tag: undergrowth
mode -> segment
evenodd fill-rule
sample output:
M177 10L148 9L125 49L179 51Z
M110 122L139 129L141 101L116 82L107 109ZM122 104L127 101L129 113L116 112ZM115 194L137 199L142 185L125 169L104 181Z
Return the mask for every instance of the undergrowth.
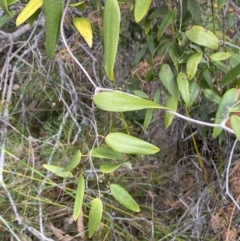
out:
M3 177L6 187L0 190L0 240L64 240L89 240L86 235L89 203L95 197L101 197L104 207L103 218L100 225L91 240L134 240L138 241L151 240L175 240L179 241L194 240L210 241L217 240L239 240L239 210L225 195L226 187L225 179L229 157L234 140L233 136L223 133L219 140L213 139L210 128L198 126L176 118L168 129L164 128L164 111L155 111L147 129L144 128L145 111L140 111L125 113L108 113L98 109L92 103L94 91L87 79L68 53L62 41L59 40L56 57L52 62L48 59L42 46L43 33L36 31L38 40L24 36L22 42L13 44L18 48L11 51L12 57L9 61L9 72L5 72L1 79L0 110L3 111L11 77L15 79L9 111L9 122L1 117L1 124L6 125L8 132L1 132L1 148L5 154L5 165L3 169ZM116 62L116 85L105 76L103 68L101 37L101 14L91 4L87 11L91 13L94 32L97 36L92 49L89 49L70 24L66 23L65 30L68 34L67 38L73 54L100 86L132 93L137 90L144 92L149 99L153 100L157 89L160 94L156 101L166 104L167 89L158 81L158 73L162 64L169 63L173 68L174 64L169 55L167 42L171 40L177 44L184 40L179 30L178 35L170 28L165 31L163 41L158 44L154 35L163 17L154 19L152 33L146 36L144 26L133 22L131 18L131 3L123 3L121 7L123 28L121 34L118 54ZM102 174L99 169L104 160L88 156L88 152L93 148L104 144L104 138L108 133L122 131L142 138L160 147L161 152L152 156L132 155L124 155L124 161L131 161L133 169L121 168L110 174ZM222 22L224 8L218 9L213 1L193 1L200 3L202 20L206 27L212 28L213 18L217 18L215 27L217 31L222 32L224 24L231 30L235 30L236 15L232 10ZM203 121L214 118L217 105L201 94L190 109L184 108L184 101L180 99L179 112ZM129 211L115 201L109 190L110 183L117 183L125 187L142 209L139 213ZM65 167L78 149L82 152L82 161L73 171L73 178L61 178L47 171L42 165L47 164ZM86 179L86 188L82 210L82 217L75 223L72 216L78 176L83 173ZM238 203L240 198L239 179L240 167L238 162L239 152L238 147L234 153L233 163L229 178L229 183L231 191ZM226 73L225 66L217 62L215 66L204 63L200 68L210 66L205 77L198 76L201 87L208 84L209 77L212 72L217 79ZM165 14L184 1L153 1L149 15L158 8ZM185 55L198 48L195 44L185 44L179 57L184 62ZM194 21L187 11L181 30L187 30ZM231 63L225 62L226 66L238 63L239 49L229 49L234 57ZM175 23L176 29L180 29L180 19L184 14L179 11ZM227 87L221 88L217 85L212 88L219 94L223 93ZM239 80L229 87L239 87ZM231 43L238 46L238 39ZM4 27L2 31L7 31L9 25Z

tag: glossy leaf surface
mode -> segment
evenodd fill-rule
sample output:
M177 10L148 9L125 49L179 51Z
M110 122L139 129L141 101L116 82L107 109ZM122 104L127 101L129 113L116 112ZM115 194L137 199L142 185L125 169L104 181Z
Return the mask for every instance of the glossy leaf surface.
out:
M139 206L132 197L124 188L119 185L115 184L111 184L110 187L111 192L114 198L122 205L128 209L135 212L139 212L140 211L140 207Z
M202 54L200 53L195 53L188 59L187 64L187 76L189 80L192 80L196 74L198 65L202 58Z
M128 169L132 169L132 164L129 162L126 162L122 163L105 163L100 166L100 170L104 173L111 173L118 169L118 168L123 167L127 167Z
M131 136L127 134L118 132L114 132L107 135L105 140L108 146L114 150L121 153L132 154L147 155L154 154L158 152L159 152L159 148L147 142L135 137Z
M127 93L116 91L110 91L108 92L101 92L95 95L93 100L96 105L101 109L106 111L119 112L131 111L145 109L149 108L160 109L167 109L167 108L159 104L149 100L143 99L134 95L129 94Z
M178 85L174 75L169 65L167 64L163 64L160 69L159 76L160 79L164 86L169 92L170 94L176 98L178 98L179 94Z
M213 49L217 49L219 44L218 38L214 33L209 30L206 29L201 26L196 26L198 25L194 26L189 30L188 29L185 33L188 39L194 43L203 46Z
M109 148L100 147L96 147L98 148L95 148L88 153L91 154L92 157L104 158L109 159L121 160L123 159L123 155L120 153L113 150Z

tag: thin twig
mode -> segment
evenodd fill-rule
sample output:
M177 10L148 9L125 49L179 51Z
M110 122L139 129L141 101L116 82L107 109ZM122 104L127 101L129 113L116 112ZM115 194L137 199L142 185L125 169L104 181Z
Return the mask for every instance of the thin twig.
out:
M228 163L226 173L226 195L229 196L230 200L231 199L238 209L240 212L240 207L235 199L232 195L229 190L229 177L230 169L232 162L234 151L238 142L237 138L234 142L234 143L231 150Z

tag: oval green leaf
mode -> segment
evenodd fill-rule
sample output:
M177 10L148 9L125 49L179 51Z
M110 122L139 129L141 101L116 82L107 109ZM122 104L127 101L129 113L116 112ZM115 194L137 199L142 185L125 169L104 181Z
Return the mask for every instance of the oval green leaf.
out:
M159 76L160 79L164 86L169 92L170 94L176 98L178 98L179 94L179 92L177 82L173 73L170 66L167 64L163 64L160 69Z
M240 140L240 117L236 115L232 115L230 118L230 121L234 132L238 140Z
M210 59L213 61L220 61L228 59L231 55L229 52L216 52L218 53L213 53L215 54L210 55Z
M75 199L73 211L73 219L75 222L78 218L81 212L82 208L83 201L85 189L85 182L84 178L82 174L81 173L78 179L77 188Z
M111 192L114 198L122 205L128 209L135 212L139 212L140 211L140 207L139 206L132 197L124 188L119 185L115 184L111 184L110 187Z
M98 107L103 110L107 111L116 112L121 112L138 110L150 108L159 109L169 109L159 104L149 100L143 99L139 97L129 94L117 91L111 91L109 92L101 92L95 95L93 99L93 101L96 105Z
M63 170L65 172L71 171L72 170L80 163L81 159L81 152L79 149L74 155L70 162L68 164Z
M230 106L231 107L237 102L238 98L238 94L236 89L234 88L232 88L225 92L222 98L220 103L219 103L215 119L215 124L219 124L226 118L229 111ZM213 137L215 138L221 133L222 129L220 128L215 127L213 131Z
M159 152L159 148L151 144L140 139L123 133L117 132L113 133L111 133L107 135L105 140L108 146L114 150L121 153L132 154L147 155L154 154L158 152Z
M114 80L114 66L117 52L119 36L120 26L120 11L119 6L117 0L107 0L105 4L104 11L103 23L103 27L104 53L104 60L105 70L107 75L110 80Z
M24 22L34 14L43 4L43 0L30 0L26 6L21 12L18 16L16 20L16 26L18 26Z
M60 27L61 18L63 13L64 1L65 0L43 0L44 11L45 17L45 28L46 32L45 36L46 50L47 56L51 59L53 59L55 53L56 45L58 40Z
M128 168L131 169L132 169L132 164L129 162L126 162L122 163L105 163L100 166L100 170L104 173L111 173L118 169L119 168L123 166Z
M221 99L221 97L212 90L210 89L207 89L203 90L204 95L210 100L218 104L220 103Z
M190 82L190 95L189 100L190 98L189 103L189 107L193 105L193 104L197 98L199 94L201 89L198 83L196 82L192 82L194 81Z
M209 30L206 29L201 26L196 26L198 25L194 26L190 29L185 32L186 36L190 41L199 45L207 47L213 49L217 50L219 43L218 38L214 33Z
M202 58L202 54L200 53L195 53L188 59L187 64L187 75L189 80L192 80L196 74L198 65Z
M88 229L89 227L89 238L91 238L92 237L94 233L97 229L100 223L102 218L103 206L102 201L98 198L91 200L91 206L89 214Z
M182 72L180 72L177 77L178 87L182 97L187 106L188 106L189 102L189 82L188 82L186 74Z
M92 28L90 22L88 18L81 17L75 17L73 20L74 25L82 36L90 48L92 47L93 39Z
M93 157L103 158L110 159L121 160L123 159L123 155L122 154L111 149L110 148L98 147L99 148L95 148L88 153Z
M66 172L62 170L65 168L62 167L51 165L44 164L43 167L54 174L60 177L67 178L72 178L73 176L74 175L70 172Z
M143 19L147 12L151 4L152 0L136 0L135 3L134 10L134 14L135 20L137 23Z

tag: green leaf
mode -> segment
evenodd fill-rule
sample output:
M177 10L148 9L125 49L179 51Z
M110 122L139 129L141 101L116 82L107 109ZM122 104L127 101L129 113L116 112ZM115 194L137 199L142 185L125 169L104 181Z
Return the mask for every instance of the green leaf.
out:
M73 213L73 219L75 222L78 218L81 212L82 208L83 201L85 189L85 182L84 178L82 174L81 173L78 179L76 195L74 204Z
M238 140L240 140L240 117L236 115L232 115L230 118L231 125L234 132Z
M105 4L104 11L103 24L104 54L104 60L105 70L107 75L110 80L114 80L114 65L116 57L118 45L120 26L120 11L119 6L117 0L107 0Z
M0 0L0 8L2 8L4 12L10 16L11 16L9 11L8 8L7 0Z
M111 192L114 198L122 205L128 209L135 212L139 212L140 211L140 207L139 206L132 197L124 188L119 185L115 184L111 184L110 187Z
M100 223L102 218L103 206L102 201L98 198L96 198L91 201L91 206L89 214L88 229L89 227L89 238L91 238L92 237L94 233L97 229Z
M76 2L78 3L73 3L69 4L70 7L74 7L82 11L84 11L86 8L86 3L82 2Z
M128 168L131 169L132 169L132 164L129 162L126 162L122 163L105 163L100 166L100 170L104 173L111 173L118 169L119 168L123 166Z
M111 133L107 135L105 140L108 146L114 150L121 153L132 154L147 155L154 154L158 152L159 152L159 148L151 144L140 139L123 133L117 132L113 133Z
M134 91L134 95L135 95L141 98L148 99L148 95L144 92L140 90L136 90Z
M159 103L160 101L160 94L161 96L160 90L161 89L157 88L154 94L154 101L155 103Z
M146 53L147 49L148 49L147 46L145 46L141 48L137 53L134 59L133 64L135 66L138 64Z
M166 89L168 90L170 94L176 98L178 98L179 94L179 92L177 82L173 73L169 65L167 64L163 64L160 69L159 76L160 79Z
M177 98L173 96L169 96L166 101L166 106L170 108L175 111L177 110L178 102ZM170 112L165 112L165 128L167 129L171 124L174 118L174 114L168 113Z
M210 55L210 59L213 61L220 61L228 59L231 55L229 52L216 52L218 53L213 53L215 54Z
M236 89L234 88L232 88L225 92L222 98L220 103L219 103L215 119L215 124L219 124L226 118L229 111L230 106L231 107L237 102L238 98L238 94ZM221 128L217 128L215 127L213 131L213 137L215 138L220 134L222 130Z
M10 15L6 14L3 15L0 19L0 28L10 21L12 20L12 15L13 17L16 13L16 11L10 11Z
M55 53L56 45L58 40L60 27L61 18L63 13L64 1L65 0L43 0L44 11L45 17L45 28L46 32L45 36L46 50L47 56L51 59L53 59Z
M125 93L117 91L111 91L109 92L101 92L95 95L93 100L96 105L101 109L106 111L119 112L131 111L145 109L149 108L162 109L167 109L167 108L159 104L153 102L149 100L143 99L139 97Z
M188 107L189 105L189 107L192 106L199 94L201 89L198 83L196 82L192 82L194 81L190 82L190 95L189 99L190 99Z
M10 6L20 1L21 0L7 0L7 6Z
M148 35L150 30L151 30L152 22L152 20L148 20L148 18L145 22L144 29L146 31L144 31L146 35Z
M144 121L144 125L143 123L144 130L146 130L151 122L153 114L153 109L147 109Z
M186 74L182 72L180 72L177 77L178 87L182 97L187 106L188 106L189 102L189 82L188 82Z
M186 37L192 42L197 44L203 46L216 50L218 47L218 38L214 33L209 30L205 29L201 26L196 26L198 25L194 26L190 29L185 32Z
M121 160L123 159L123 155L122 154L111 149L110 148L98 147L99 148L95 148L88 153L93 157L103 158L110 159Z
M196 0L188 0L188 7L189 9L195 24L200 25L201 25L201 12L202 12L198 1Z
M210 100L218 104L221 102L221 97L212 90L210 89L206 89L204 90L203 91L204 95Z
M178 72L179 72L179 68L180 68L179 64L179 60L181 55L181 52L178 44L174 43L176 44L173 44L173 45L169 47L169 54L172 60L177 71Z
M162 20L160 26L158 30L157 37L158 41L162 37L166 30L169 26L171 24L175 21L176 12L176 8L175 7L172 11L168 11L167 13Z
M230 111L231 113L236 112L240 112L240 105L238 105L230 109Z
M168 9L168 7L166 6L164 6L160 8L156 10L155 10L149 14L150 15L146 18L151 20L164 16L166 13L167 15Z
M33 23L37 20L42 10L40 7L34 14L29 17L27 21L32 28Z
M234 67L234 68L227 72L225 76L223 77L221 81L221 85L225 85L234 80L240 73L240 64L238 64L238 65Z
M74 175L70 172L66 172L62 170L65 168L62 167L51 165L44 164L43 167L54 174L60 177L67 178L72 178L73 176Z
M135 2L134 13L135 21L138 22L142 20L146 14L151 4L152 0L136 0Z
M189 80L193 79L196 74L198 65L202 58L202 54L200 53L195 53L188 59L187 64L187 75Z
M217 0L217 6L219 9L223 7L224 5L224 3L225 5L228 0Z
M16 26L18 26L24 22L32 16L43 4L43 0L30 0L26 6L21 12L18 16L16 20Z
M63 170L65 172L71 171L72 170L80 163L81 159L81 152L79 149L74 155L70 162L68 164Z
M90 22L88 18L80 17L76 17L72 19L74 20L73 21L74 25L82 36L90 48L92 47L93 39L92 29L91 26Z

